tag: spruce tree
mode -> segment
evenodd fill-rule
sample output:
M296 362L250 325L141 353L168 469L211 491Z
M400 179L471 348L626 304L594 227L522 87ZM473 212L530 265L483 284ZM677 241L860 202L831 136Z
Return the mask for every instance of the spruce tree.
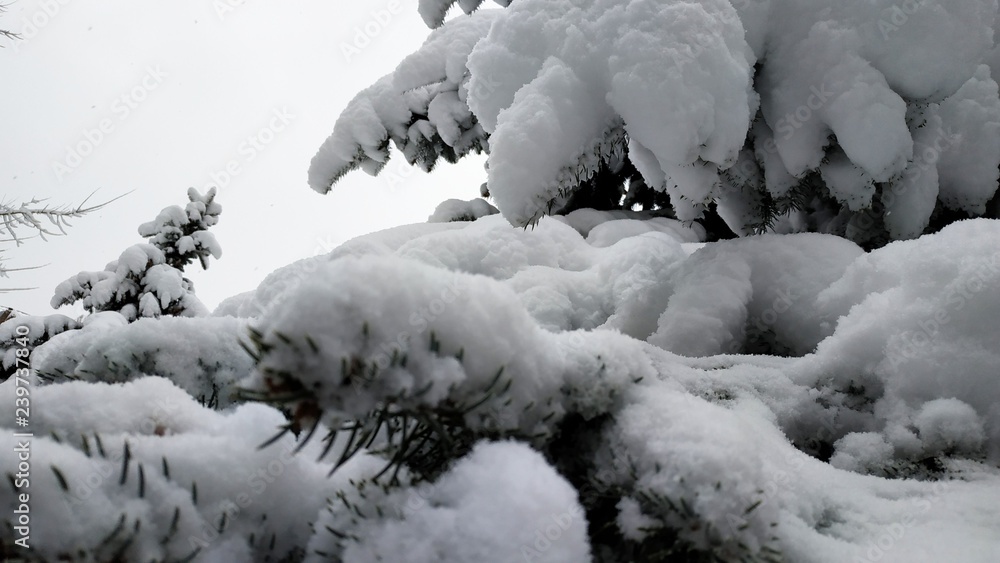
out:
M207 229L217 223L222 208L215 200L215 188L211 189L203 196L193 188L188 190L189 203L183 208L173 206L163 209L155 220L139 226L139 234L147 238L147 242L131 246L101 271L81 272L58 285L51 303L54 308L80 301L87 312L117 311L130 322L142 317L177 316L199 316L208 312L195 295L192 282L183 276L183 269L196 259L207 269L210 257L220 258L221 248L215 238Z

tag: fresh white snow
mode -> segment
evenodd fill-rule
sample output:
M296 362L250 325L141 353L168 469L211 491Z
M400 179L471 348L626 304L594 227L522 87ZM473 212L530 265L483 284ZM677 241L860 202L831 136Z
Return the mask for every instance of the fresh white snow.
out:
M497 0L504 9L483 9L481 0L420 0L419 13L433 29L424 46L350 102L310 165L309 184L324 194L350 170L381 171L394 149L424 170L475 151L489 153L484 199L446 201L424 222L362 236L273 272L253 291L229 298L209 316L176 264L221 256L221 246L207 230L222 211L209 191L139 227L148 243L133 245L100 272L84 272L57 286L53 306L82 300L89 317L17 317L0 325L5 375L17 369L18 349L31 348L32 544L39 559L228 561L609 561L680 557L686 551L717 560L836 562L997 561L1000 549L1000 219L971 218L926 232L945 213L985 214L1000 175L1000 49L995 44L997 0ZM583 183L628 160L648 186L670 195L670 207L637 211L580 209L552 217ZM712 203L740 239L716 241L697 219ZM0 404L14 404L21 387L11 378L0 384ZM19 444L8 416L0 442L9 452ZM4 493L0 505L7 522L20 501ZM0 473L16 474L19 460L5 454ZM792 208L776 217L764 217L776 201ZM884 227L884 245L867 231Z

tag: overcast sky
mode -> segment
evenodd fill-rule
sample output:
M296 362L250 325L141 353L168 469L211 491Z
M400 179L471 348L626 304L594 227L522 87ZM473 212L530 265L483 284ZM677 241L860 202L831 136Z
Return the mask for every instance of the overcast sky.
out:
M74 221L68 235L45 242L31 239L19 247L3 242L6 267L48 264L37 271L12 273L0 287L38 286L35 290L2 294L0 304L34 314L52 313L48 304L56 284L82 270L100 270L130 245L142 241L135 230L165 206L186 203L186 188L219 185L223 215L214 230L224 253L205 273L193 265L188 271L199 296L211 309L226 297L254 288L269 272L298 258L326 252L354 236L401 224L423 221L440 201L453 197L472 199L485 177L480 157L452 166L443 164L429 176L395 159L377 179L358 171L344 179L329 195L318 195L305 184L309 161L331 131L337 116L356 93L393 69L403 57L417 48L428 33L412 0L345 2L325 0L172 0L103 0L95 3L66 0L16 0L0 21L0 27L20 33L23 39L1 49L3 87L0 91L0 189L5 203L45 197L53 204L75 204L96 190L93 201L103 201L131 192L105 209Z

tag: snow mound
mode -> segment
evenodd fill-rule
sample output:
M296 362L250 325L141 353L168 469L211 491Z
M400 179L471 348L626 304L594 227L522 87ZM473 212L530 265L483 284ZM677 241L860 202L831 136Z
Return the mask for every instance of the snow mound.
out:
M794 377L800 383L839 393L846 403L837 425L849 431L880 431L901 456L923 459L951 450L982 451L968 446L979 444L977 428L981 423L988 436L986 446L991 459L1000 453L1000 412L994 398L1000 395L995 366L1000 362L1000 329L995 321L1000 312L1000 304L993 289L1000 285L1000 253L995 242L1000 239L1000 221L972 220L956 223L935 234L912 241L897 242L862 257L848 267L843 277L818 295L818 306L842 316L833 335L819 344L815 357L805 359ZM955 411L956 421L942 425L966 428L966 439L944 438L933 409L921 415L927 403L945 399L955 401L946 411ZM915 422L925 416L926 432ZM976 421L968 416L967 408L974 409Z
M535 450L514 442L480 443L435 483L399 489L379 501L387 509L388 519L367 518L359 523L350 513L327 511L320 519L318 528L327 527L353 539L344 546L335 546L338 535L316 536L308 548L310 552L333 553L343 548L342 560L362 562L388 561L433 562L501 561L584 562L590 560L586 518L576 498L576 491ZM325 561L324 557L314 555L305 561Z
M122 385L76 382L33 388L30 503L32 552L43 560L56 561L69 554L90 560L177 560L190 557L197 561L252 561L252 552L267 553L273 558L298 557L311 534L310 525L324 505L324 493L332 494L365 471L363 460L330 479L328 465L313 462L315 454L294 456L295 441L288 436L267 449L257 449L284 419L276 409L257 404L244 405L224 415L198 405L190 395L162 378L145 378ZM15 456L2 456L0 471L17 474ZM14 385L0 383L0 397L14 404ZM21 442L6 430L0 442L10 452ZM0 504L8 515L15 510L15 495L3 495Z
M577 490L588 521L607 517L617 540L590 545L594 557L601 560L626 552L641 560L659 549L682 547L722 558L782 556L790 560L839 561L881 553L885 559L904 561L927 555L985 561L998 546L987 531L999 524L996 461L999 441L991 366L996 365L995 294L981 289L997 285L989 258L1000 235L998 221L970 220L913 241L895 243L868 254L843 239L820 235L770 236L711 244L689 256L678 235L655 229L624 237L605 249L593 245L565 221L542 220L532 233L509 229L500 217L485 217L457 228L434 230L400 244L400 232L372 235L323 262L312 277L277 298L253 324L258 365L250 386L286 395L292 419L304 427L378 418L377 413L423 421L406 432L438 436L431 429L459 424L469 432L453 435L459 460L475 453L479 437L515 438L545 452ZM742 326L728 318L732 310L771 307L784 282L802 293L775 324L781 342L805 356L785 358L725 354L687 359L620 332L609 320L595 328L560 322L558 313L582 304L607 320L628 309L647 319L653 307L666 319L700 288L704 325L690 324L690 332L708 342L719 325ZM444 545L418 520L396 515L365 526L357 545L327 537L322 545L363 558L394 553L400 535L426 538L420 548ZM894 336L925 324L929 302L947 303L948 289L972 281L979 290L920 349L922 366L898 358ZM641 284L644 300L611 310L591 293L594 287ZM413 488L405 483L372 501L350 500L367 510L411 500ZM432 495L448 476L419 465L418 493ZM405 447L382 436L372 446L390 457ZM450 518L451 503L441 500L426 518ZM742 301L716 309L735 283ZM607 268L617 274L589 287L586 279ZM648 264L652 250L659 249L658 266Z
M959 222L937 233L865 253L848 241L815 233L715 242L689 252L698 233L660 216L587 211L540 221L533 231L513 230L502 216L487 216L471 222L412 225L358 238L331 252L278 270L242 303L254 318L147 319L130 324L118 313L93 314L82 329L57 335L33 353L39 366L63 362L80 374L126 364L133 374L171 372L185 391L162 378L130 376L124 385L76 381L33 388L40 416L33 423L38 442L38 517L61 525L61 537L39 536L50 559L73 544L99 559L124 546L129 558L182 558L201 548L195 560L282 558L461 560L494 556L548 560L648 560L671 549L723 560L781 558L794 561L921 560L991 561L999 546L994 532L1000 524L1000 423L996 384L998 303L1000 222L982 219ZM243 395L277 403L282 408L243 403L219 412L198 405L189 394L204 393L211 358L238 375L248 369ZM786 346L791 357L726 354L722 329L734 333L773 307L770 352ZM692 341L670 340L674 352L652 345L665 325L685 321ZM774 300L788 287L796 297L779 313ZM14 384L0 384L0 400L13 401ZM280 426L286 430L271 447L257 450ZM89 495L81 504L63 502L79 490ZM239 336L245 328L247 354L239 358Z
M472 221L485 216L497 214L498 210L490 204L485 199L477 199L466 201L455 199L450 199L439 204L432 215L428 218L428 222L433 223L460 221Z
M672 273L676 280L676 289L660 319L656 333L648 339L651 343L680 354L695 356L707 356L725 353L774 351L795 355L803 355L813 350L819 342L832 333L840 312L825 311L816 304L819 293L841 277L845 270L864 252L853 243L834 236L804 233L796 235L770 235L715 243L696 252Z

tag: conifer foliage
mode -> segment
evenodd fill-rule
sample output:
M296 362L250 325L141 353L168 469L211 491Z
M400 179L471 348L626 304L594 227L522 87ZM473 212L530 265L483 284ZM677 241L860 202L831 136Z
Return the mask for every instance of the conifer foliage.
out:
M865 3L774 1L596 1L522 0L503 10L481 10L482 0L458 1L466 15L444 20L454 0L423 0L419 12L434 30L423 46L348 106L312 163L311 187L325 193L351 168L377 174L389 157L389 140L424 170L438 157L457 159L477 148L489 154L487 190L502 214L515 226L535 225L542 216L572 211L574 195L607 202L601 208L634 206L656 191L661 201L646 208L667 207L684 221L722 219L735 234L812 231L841 235L869 249L937 230L950 221L995 213L1000 159L1000 99L995 78L998 58L991 31L997 4L988 1L948 2L946 8L879 0Z
M479 8L484 2L484 0L420 0L418 8L420 14L425 23L432 28L440 27L443 23L448 11L457 3L465 14L470 14ZM511 0L495 0L496 4L506 7L510 4Z
M196 316L208 312L195 295L192 282L183 276L183 269L196 259L207 269L210 257L221 258L221 248L214 236L206 230L218 222L221 206L215 200L215 188L210 189L204 196L192 187L188 192L189 203L185 207L173 206L163 209L155 220L139 226L139 234L147 238L147 242L131 246L101 271L81 272L58 285L51 303L54 308L80 302L88 312L118 311L130 322L142 317L177 316Z
M395 147L411 163L425 168L478 150L490 154L484 200L443 202L426 224L402 226L351 240L327 255L295 261L204 317L182 270L222 254L210 230L221 214L213 190L165 210L138 230L147 242L131 246L101 272L83 272L59 286L54 304L81 302L92 314L83 319L19 317L0 325L2 366L30 361L31 373L0 384L0 405L32 400L31 490L15 481L22 460L0 455L15 494L31 494L32 550L21 550L19 499L0 494L0 560L248 562L656 562L997 561L1000 521L1000 323L1000 221L979 218L947 224L960 214L980 216L995 193L1000 150L1000 98L990 63L1000 69L997 0L516 0L503 10L479 9L484 0L420 0L420 13L435 29L421 49L351 102L311 165L311 187L324 192L352 168L377 173ZM0 449L17 452L27 421L9 416L0 422ZM465 14L441 23L456 2ZM746 238L714 241L727 231Z

